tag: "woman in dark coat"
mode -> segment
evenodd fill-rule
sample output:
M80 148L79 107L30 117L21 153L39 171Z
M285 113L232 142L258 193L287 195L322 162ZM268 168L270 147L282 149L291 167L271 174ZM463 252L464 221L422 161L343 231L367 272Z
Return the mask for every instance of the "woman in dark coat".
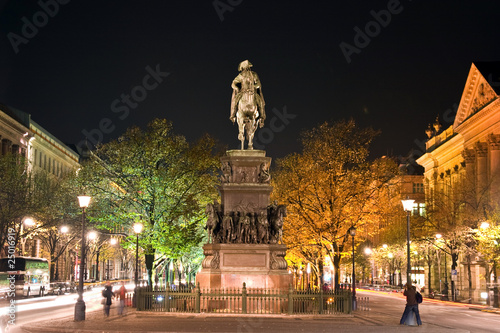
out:
M114 297L114 294L112 290L112 286L108 283L109 284L106 284L105 288L102 293L102 295L104 298L104 312L105 316L109 317L111 304L112 304L112 297Z

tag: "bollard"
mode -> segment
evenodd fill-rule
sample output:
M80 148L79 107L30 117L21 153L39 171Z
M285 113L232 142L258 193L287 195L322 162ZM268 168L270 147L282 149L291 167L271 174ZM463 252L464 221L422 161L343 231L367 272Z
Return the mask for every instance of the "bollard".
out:
M247 293L246 284L244 281L242 291L242 313L245 314L247 313Z

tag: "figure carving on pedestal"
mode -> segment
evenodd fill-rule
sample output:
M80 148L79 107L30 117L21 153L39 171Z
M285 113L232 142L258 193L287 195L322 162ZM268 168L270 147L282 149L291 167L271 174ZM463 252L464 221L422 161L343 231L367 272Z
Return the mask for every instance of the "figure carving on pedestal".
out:
M240 214L239 221L239 237L238 242L241 243L248 243L248 239L250 238L250 219L245 212L241 212Z
M214 242L219 242L218 236L220 225L220 204L216 201L215 200L213 204L209 202L206 207L205 213L207 214L207 220L205 228L208 232L209 237L208 241L209 243Z
M268 165L265 163L261 163L260 168L258 175L258 179L260 183L269 183L271 178L269 171Z
M286 205L278 205L275 201L268 209L268 214L271 228L272 238L272 243L282 243L282 236L283 218L286 217Z
M258 215L257 220L258 239L258 243L263 244L268 244L269 242L269 223L267 218L267 214L266 212L262 212Z
M225 214L222 220L222 227L223 233L221 239L222 237L222 243L231 243L233 239L233 220L230 214L228 213L226 214Z
M257 216L258 215L254 213L250 213L250 226L249 239L248 243L256 244L257 242L257 220L256 222Z
M232 169L230 162L224 162L221 167L222 173L221 178L221 182L224 183L228 183L231 181Z
M251 70L252 65L247 59L239 64L239 68L240 74L233 80L232 85L233 91L231 105L230 120L234 123L236 120L239 128L238 138L241 142L241 149L244 150L244 142L246 137L248 144L248 149L253 150L253 137L258 126L263 127L265 118L265 104L262 92L260 81L257 74Z

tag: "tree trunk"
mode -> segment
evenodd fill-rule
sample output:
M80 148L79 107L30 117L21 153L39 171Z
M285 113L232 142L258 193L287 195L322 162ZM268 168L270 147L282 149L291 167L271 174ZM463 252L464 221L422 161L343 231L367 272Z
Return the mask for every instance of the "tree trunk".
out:
M470 254L468 254L467 257L467 263L468 281L468 285L469 293L468 291L469 296L468 303L471 304L472 302L473 293L472 288L472 282L471 265L471 261Z
M498 308L499 306L498 292L498 288L497 284L498 282L497 277L496 262L494 259L493 264L493 268L492 266L494 280L493 291L494 292L493 299L493 307Z
M99 278L99 260L100 252L100 248L97 249L96 258L96 263L95 274L94 279L97 281L101 280Z
M148 279L148 285L151 286L152 286L152 281L153 267L155 255L155 251L154 249L150 247L145 255L145 261Z
M455 271L458 264L458 253L455 252L452 247L451 252L452 262L451 269ZM454 301L456 301L455 288L455 282L453 279L453 277L451 277L452 299ZM445 267L445 274L448 274L447 269L447 267Z
M323 278L324 274L324 264L323 266L324 259L322 254L320 253L319 257L317 261L318 271L318 280L319 288L323 288L324 280Z
M340 263L341 257L340 253L334 255L333 261L334 269L334 289L336 292L339 288L339 281Z
M427 294L430 295L432 289L431 278L431 269L432 265L430 256L427 256L428 272L428 279Z

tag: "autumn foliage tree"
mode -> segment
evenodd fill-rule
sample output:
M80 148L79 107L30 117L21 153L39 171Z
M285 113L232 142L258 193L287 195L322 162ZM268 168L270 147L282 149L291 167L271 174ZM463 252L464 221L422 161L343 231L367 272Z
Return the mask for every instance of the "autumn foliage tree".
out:
M301 138L302 152L293 154L277 161L277 169L273 176L274 198L287 205L288 214L284 227L284 241L289 247L288 257L300 258L305 262L315 266L322 284L324 255L330 256L335 272L335 288L339 283L339 267L343 252L349 250L346 246L350 244L351 238L348 234L348 229L353 226L357 228L359 235L367 235L378 223L383 203L376 200L383 200L382 191L397 172L396 166L390 159L382 159L368 162L369 145L378 133L371 128L359 128L353 120L332 123L326 122L311 130L304 132Z

